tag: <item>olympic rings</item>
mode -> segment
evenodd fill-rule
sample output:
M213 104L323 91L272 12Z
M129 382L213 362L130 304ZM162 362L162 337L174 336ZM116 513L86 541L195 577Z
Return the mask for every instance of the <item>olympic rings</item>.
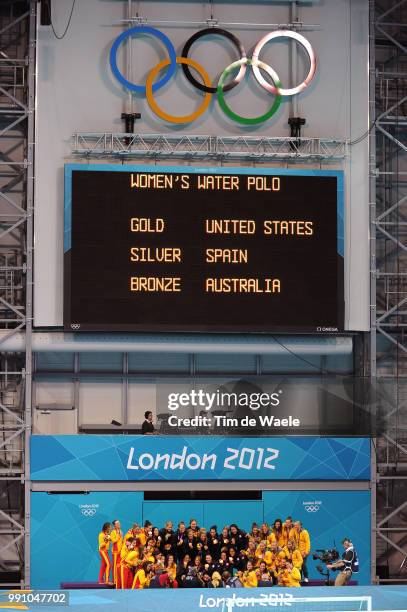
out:
M168 62L169 68L165 75L158 82L153 85L153 91L155 91L163 86L170 80L174 73L176 68L176 53L173 45L169 38L161 31L155 28L147 26L136 26L123 32L114 42L110 51L110 64L113 73L119 82L126 88L136 92L146 94L146 86L137 85L127 80L118 69L117 62L117 55L118 49L122 42L134 34L147 33L157 37L161 40L166 47L171 61Z
M320 507L319 505L307 505L303 508L308 512L314 513L319 511Z
M307 87L315 75L317 63L315 54L311 45L305 37L296 32L284 30L277 30L266 35L258 42L253 52L253 59L259 59L259 56L265 44L271 40L283 37L294 39L304 47L308 54L310 62L310 68L307 76L303 82L300 85L290 89L281 89L277 92L277 89L269 84L262 76L258 67L254 65L253 67L253 71L257 80L261 86L271 93L275 93L279 93L283 96L292 96L301 92Z
M152 27L141 25L125 30L114 42L110 51L110 63L113 74L124 87L132 91L144 94L150 107L157 116L169 122L179 124L192 122L203 114L210 104L210 96L216 92L219 104L224 113L232 120L245 125L254 125L264 122L275 114L281 103L282 96L293 96L303 91L309 84L315 76L317 64L316 56L310 43L305 37L296 32L288 30L278 30L269 33L260 40L255 47L252 58L248 60L244 47L237 37L226 30L219 28L206 28L196 33L188 39L184 46L181 56L177 56L174 46L168 37L161 31ZM120 71L117 64L117 54L121 43L131 36L145 33L150 34L160 39L167 49L169 58L160 62L148 74L145 86L135 84L126 79ZM274 69L260 60L259 56L265 44L273 39L284 37L295 40L304 47L308 54L310 65L309 71L304 81L297 86L287 89L283 89L279 78ZM204 99L198 110L186 116L175 117L163 111L154 100L153 94L170 80L175 72L177 64L181 64L185 76L192 85L205 93ZM203 36L214 33L224 37L231 41L241 55L240 59L234 62L224 70L216 86L212 85L210 78L202 66L188 57L189 50L194 43ZM261 116L249 118L243 117L233 112L226 103L224 94L235 87L242 81L248 65L252 66L255 77L259 84L268 92L276 96L273 104L269 110ZM238 73L230 83L224 84L225 80L232 70L239 67ZM197 80L192 74L189 67L193 68L202 76L203 83ZM167 68L165 73L156 83L154 80L163 68ZM261 70L265 71L271 77L272 83L268 82L262 74Z
M201 30L195 33L185 44L181 54L182 57L187 58L190 48L196 41L204 36L216 34L224 37L230 40L236 48L240 55L240 59L246 59L246 52L242 44L236 36L229 31L219 28L214 29L213 27ZM217 92L217 87L208 87L202 84L194 78L186 63L182 67L185 75L189 82L197 88L204 92L215 93ZM223 87L223 91L229 91L239 84L244 77L246 70L246 64L241 64L239 72L232 82Z
M81 509L81 512L83 516L90 517L94 516L96 513L96 509Z
M169 122L178 124L183 123L192 122L205 112L210 103L211 97L211 93L205 93L204 99L198 110L189 115L178 117L173 116L166 113L160 109L153 98L153 81L161 69L169 65L171 60L163 60L152 69L148 75L146 82L146 97L152 111L161 118ZM176 64L186 64L194 68L202 77L206 86L209 87L211 83L208 75L202 66L190 58L176 57Z
M279 92L279 88L281 84L277 73L268 65L263 62L253 58L253 59L244 58L233 63L225 69L220 78L217 89L217 93L219 104L222 109L227 116L236 121L245 125L255 125L263 122L273 116L278 109L281 103L281 94L277 92L273 105L267 112L260 116L252 118L243 117L233 112L226 104L224 96L223 83L226 77L233 69L243 65L250 65L258 69L261 68L267 72L272 79L274 83L276 91Z

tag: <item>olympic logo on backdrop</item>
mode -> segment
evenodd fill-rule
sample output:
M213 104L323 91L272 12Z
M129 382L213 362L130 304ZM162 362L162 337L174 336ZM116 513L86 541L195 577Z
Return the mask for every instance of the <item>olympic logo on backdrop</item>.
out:
M283 97L290 97L303 92L315 76L317 64L316 55L309 41L297 32L289 30L278 30L270 32L260 39L253 50L252 57L248 59L244 46L234 34L222 28L206 28L197 32L187 40L180 56L176 55L175 49L169 38L161 31L153 27L141 25L126 29L114 42L110 51L110 66L115 77L123 86L131 91L144 94L151 109L157 116L171 123L178 124L189 123L199 118L208 108L212 95L216 95L221 109L230 119L244 125L253 125L261 123L269 119L277 112ZM149 34L159 39L167 49L168 58L158 63L148 74L145 85L136 84L126 79L118 67L117 57L120 46L130 37L141 34ZM264 46L269 42L279 38L287 38L297 41L306 51L309 61L309 71L304 81L292 88L283 88L279 77L275 70L259 58ZM182 116L171 115L160 108L154 98L154 93L165 85L174 75L177 65L181 65L186 78L194 87L204 93L203 101L195 112ZM231 41L241 57L224 69L217 84L213 85L211 80L205 69L188 55L193 44L198 40L214 33ZM255 78L265 91L273 95L274 99L269 109L264 114L253 117L245 117L234 112L225 100L225 94L240 84L245 75L248 65L252 68ZM200 76L201 80L197 80L191 71L191 67ZM235 74L231 81L226 83L227 76ZM271 81L266 80L261 71L267 74ZM167 69L163 76L159 76L163 69Z
M315 513L319 511L321 507L322 503L321 501L312 501L308 502L303 502L303 506L306 512L311 513Z
M96 514L96 510L94 509L82 509L81 512L83 516L90 517L94 516Z
M99 504L93 504L91 505L80 505L79 508L81 512L82 515L86 517L94 517L97 512L98 507L99 509Z

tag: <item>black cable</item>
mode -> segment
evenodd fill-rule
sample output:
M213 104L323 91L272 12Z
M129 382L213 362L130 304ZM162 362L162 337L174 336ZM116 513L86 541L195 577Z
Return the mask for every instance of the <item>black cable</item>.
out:
M73 0L73 1L68 21L65 29L62 35L58 35L55 29L52 21L51 12L51 8L49 0L45 0L46 3L48 7L49 14L51 26L54 35L58 40L62 40L66 35L70 26L76 1L77 0Z
M378 118L376 118L373 122L370 127L366 132L356 139L354 141L350 141L349 144L351 146L358 144L364 140L367 136L369 136L372 130L375 126Z
M322 374L333 375L337 375L337 372L330 372L319 367L310 361L296 353L292 350L275 336L271 337L283 348L289 353L298 359L318 370L318 372Z
M213 0L210 0L210 20L213 21Z

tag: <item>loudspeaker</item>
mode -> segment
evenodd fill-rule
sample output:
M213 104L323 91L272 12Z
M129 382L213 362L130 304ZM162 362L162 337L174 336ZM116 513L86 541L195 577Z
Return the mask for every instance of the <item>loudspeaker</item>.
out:
M51 24L51 0L41 0L40 22L40 25L45 26L50 26Z

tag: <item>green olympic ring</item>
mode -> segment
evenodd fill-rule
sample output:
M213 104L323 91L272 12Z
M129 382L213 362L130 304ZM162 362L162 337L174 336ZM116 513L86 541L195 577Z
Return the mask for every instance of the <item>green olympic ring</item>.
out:
M232 111L226 103L224 95L224 90L223 85L227 77L233 70L242 66L243 65L248 65L263 69L271 78L278 93L281 88L281 83L276 71L267 64L255 58L242 58L242 59L235 61L226 68L220 77L217 88L217 97L221 108L226 115L233 120L244 125L255 125L264 122L273 116L277 111L281 103L282 97L280 93L276 94L274 102L271 108L265 113L259 116L250 118L241 116Z

